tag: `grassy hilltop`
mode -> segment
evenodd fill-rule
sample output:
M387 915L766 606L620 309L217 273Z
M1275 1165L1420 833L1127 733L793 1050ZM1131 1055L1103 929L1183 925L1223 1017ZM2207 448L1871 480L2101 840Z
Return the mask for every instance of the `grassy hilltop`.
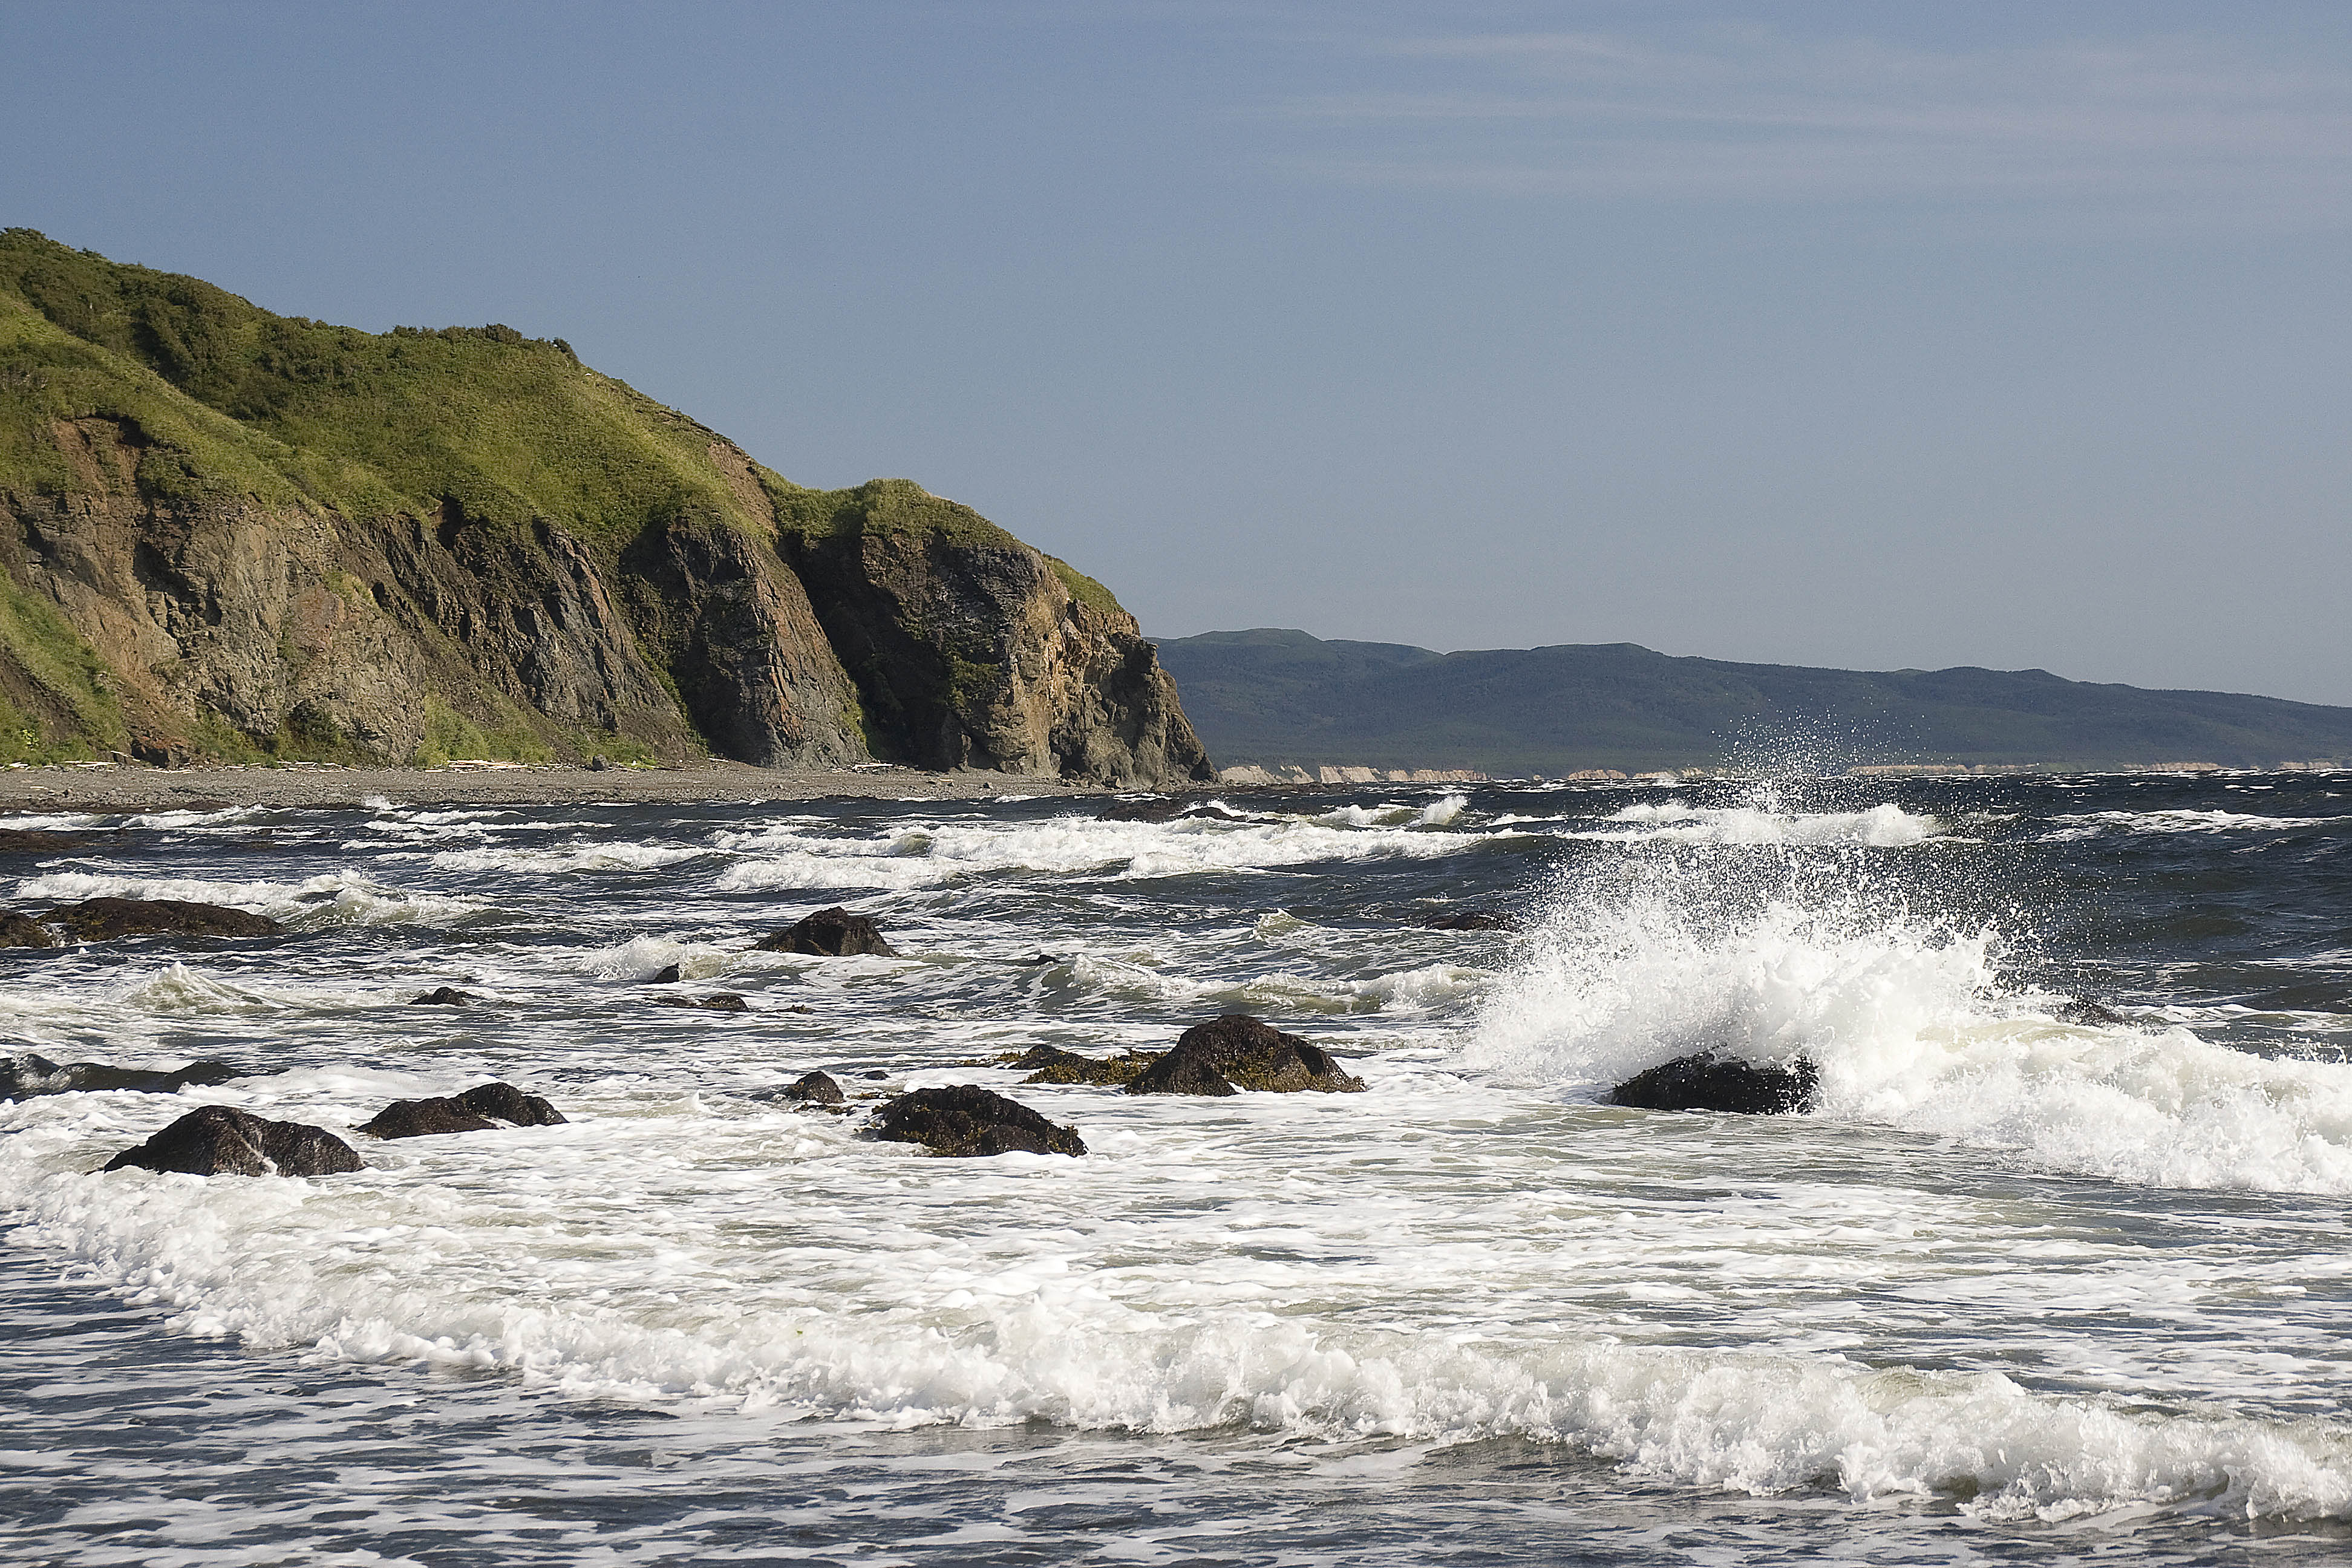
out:
M0 552L0 760L83 756L144 748L174 757L385 757L417 727L396 710L403 684L426 731L416 749L494 755L683 754L709 748L767 762L852 760L868 753L937 765L1057 766L1087 727L1025 689L1014 652L1026 625L1082 606L1093 638L1133 639L1133 624L1107 589L965 508L895 479L830 492L793 485L695 420L582 364L569 345L498 325L375 332L269 312L214 284L79 251L22 228L0 231L0 521L16 524ZM826 643L838 604L810 601L786 550L863 593L857 629L873 642L875 616L908 616L853 674ZM959 564L985 556L1013 584L988 604L953 603ZM1155 668L1127 682L1173 711L1173 691ZM922 581L871 584L863 574L885 558Z

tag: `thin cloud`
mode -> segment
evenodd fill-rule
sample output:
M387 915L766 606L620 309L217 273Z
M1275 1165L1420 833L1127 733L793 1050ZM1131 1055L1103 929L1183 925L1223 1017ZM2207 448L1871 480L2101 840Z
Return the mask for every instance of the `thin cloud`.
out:
M1390 76L1423 79L1363 91L1304 96L1279 106L1278 115L1320 146L1297 148L1287 164L1312 177L1517 195L1816 202L1895 198L2082 204L2199 223L2239 217L2336 228L2352 218L2352 71L2238 55L2209 40L2169 38L1941 54L1854 39L1808 41L1759 29L1717 30L1666 44L1634 37L1580 33L1433 37L1389 41L1373 48Z

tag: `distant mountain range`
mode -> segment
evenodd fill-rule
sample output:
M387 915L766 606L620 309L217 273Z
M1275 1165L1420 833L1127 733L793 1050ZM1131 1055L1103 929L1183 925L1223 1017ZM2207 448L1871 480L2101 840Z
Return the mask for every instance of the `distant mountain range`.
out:
M1767 760L1793 749L1817 763L2030 764L2089 767L2193 761L2251 766L2352 756L2352 710L2254 696L2074 682L2038 669L1862 672L1669 657L1630 643L1440 653L1406 645L1318 639L1298 630L1255 629L1158 641L1161 663L1178 680L1187 715L1219 764L1367 765L1377 768L1474 768L1498 774L1559 774L1584 768L1641 770Z

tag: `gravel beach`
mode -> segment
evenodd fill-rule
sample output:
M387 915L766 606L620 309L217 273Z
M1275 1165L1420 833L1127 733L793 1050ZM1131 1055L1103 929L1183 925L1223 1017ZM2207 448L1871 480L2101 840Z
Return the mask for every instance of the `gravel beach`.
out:
M170 769L113 763L0 768L0 810L150 811L244 805L298 807L326 806L377 799L414 805L499 805L573 802L719 802L803 801L831 797L954 799L1051 795L1098 795L1114 792L1057 779L978 771L934 773L889 765L838 770L769 770L722 761L679 768L457 765L427 770L297 764Z

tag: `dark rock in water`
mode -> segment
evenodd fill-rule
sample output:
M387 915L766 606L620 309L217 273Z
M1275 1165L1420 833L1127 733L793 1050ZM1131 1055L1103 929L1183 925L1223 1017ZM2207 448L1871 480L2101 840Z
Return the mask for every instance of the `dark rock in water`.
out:
M877 1081L886 1079L890 1077L890 1073L885 1069L873 1069L862 1073L858 1075L862 1079L869 1081Z
M0 1064L0 1100L13 1100L56 1093L119 1090L172 1094L189 1085L214 1086L247 1075L246 1070L218 1060L200 1060L169 1071L124 1068L96 1062L57 1063L27 1052Z
M1029 1071L1025 1083L1063 1085L1080 1084L1123 1087L1146 1070L1158 1058L1152 1055L1130 1053L1107 1058L1098 1058L1042 1044L1019 1056L1003 1059L1003 1065Z
M813 1104L833 1106L844 1103L845 1096L837 1082L826 1073L819 1070L809 1072L776 1092L778 1098Z
M1127 1093L1213 1094L1232 1093L1234 1087L1265 1091L1360 1092L1367 1088L1363 1081L1345 1072L1328 1052L1297 1037L1284 1033L1249 1016L1234 1013L1185 1031L1174 1049L1159 1058L1127 1087Z
M923 1143L936 1153L959 1156L988 1156L1012 1152L1083 1155L1087 1151L1076 1129L1053 1123L1042 1114L977 1086L962 1085L917 1090L891 1099L877 1110L869 1135L881 1140Z
M647 984L674 984L682 982L682 973L680 965L674 963L667 966L648 980Z
M50 949L59 946L57 935L30 917L16 911L0 912L0 948Z
M2129 1026L2131 1020L2125 1016L2095 1001L2078 998L2070 1001L2053 1010L2053 1016L2056 1022L2095 1027Z
M1187 801L1181 798L1156 797L1148 799L1114 801L1097 815L1097 820L1108 822L1162 822L1185 818L1240 822L1247 819L1213 802Z
M872 918L836 907L810 914L785 930L771 933L754 944L757 950L824 956L874 955L897 957Z
M681 996L665 996L655 999L662 1005L714 1011L735 1012L749 1011L747 999L737 994L719 993L698 998Z
M287 928L270 918L235 908L172 900L139 900L106 896L77 904L62 905L49 911L47 921L64 928L74 940L88 942L128 936L159 934L240 937L280 934Z
M1425 918L1421 923L1423 929L1444 931L1513 931L1520 929L1520 922L1514 917L1507 914L1481 911L1465 911L1455 913L1441 913Z
M53 854L66 852L87 846L92 840L84 836L24 829L0 829L0 854Z
M1059 957L1040 952L1027 959L1019 962L1029 966L1040 966L1048 965L1060 962Z
M1615 1086L1609 1098L1615 1105L1669 1110L1704 1110L1754 1114L1779 1114L1801 1111L1808 1108L1818 1088L1819 1068L1801 1055L1783 1063L1759 1065L1711 1051L1679 1058L1648 1069Z
M272 1121L226 1107L207 1106L184 1116L140 1145L117 1155L102 1170L134 1168L205 1175L222 1174L311 1176L355 1172L364 1168L353 1148L320 1127Z
M469 1005L476 1000L473 994L448 985L442 985L430 992L413 998L411 1005Z
M393 1102L357 1131L383 1140L497 1130L504 1126L560 1125L567 1120L545 1099L528 1094L504 1082L495 1081L475 1087L457 1095Z
M453 1098L463 1107L475 1114L487 1116L517 1126L564 1125L567 1120L544 1098L528 1094L503 1081L492 1081L468 1089Z

